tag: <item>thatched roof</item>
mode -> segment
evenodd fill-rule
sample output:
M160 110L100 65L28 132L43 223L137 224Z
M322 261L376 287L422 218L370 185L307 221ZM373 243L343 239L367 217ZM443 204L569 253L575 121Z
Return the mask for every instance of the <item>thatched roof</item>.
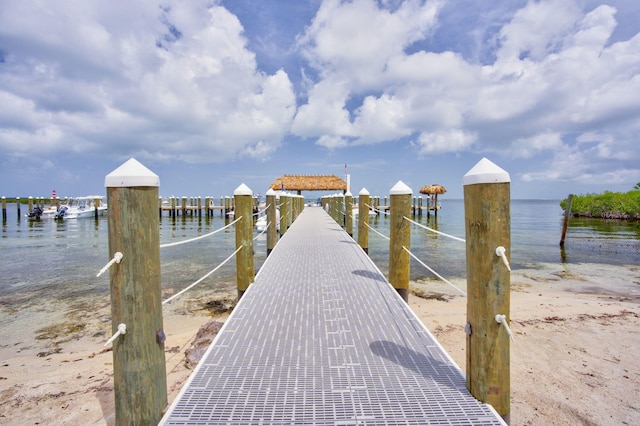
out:
M446 191L445 187L441 185L435 184L432 185L422 186L419 191L422 194L444 194Z
M342 190L344 191L348 188L346 182L342 179L335 175L285 175L278 178L271 184L270 188L274 190L279 190L283 189L287 191L321 191Z

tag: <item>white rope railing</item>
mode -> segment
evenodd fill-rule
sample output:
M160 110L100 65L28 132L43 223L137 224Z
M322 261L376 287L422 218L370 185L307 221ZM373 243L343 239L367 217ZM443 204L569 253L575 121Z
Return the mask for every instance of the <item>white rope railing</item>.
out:
M391 238L381 233L375 229L371 227L368 223L365 223L366 226L375 233L384 238L388 240Z
M215 272L237 254L244 246L241 246L237 249L221 263L212 270L196 281L184 289L163 301L162 304L163 305L169 302L178 297L198 284Z
M414 225L415 225L440 235L456 240L462 242L466 242L466 240L461 238L444 233L428 227L417 222L416 222L409 218L405 216L402 217Z
M254 212L253 216L258 216L262 213L268 211L266 210L270 207L270 203L269 205L265 206L265 208L261 210L258 210L255 214Z
M377 209L371 206L372 205L365 204L370 210L376 212L381 213L385 215L390 215L390 212Z
M241 216L230 223L224 227L207 234L189 239L177 242L160 245L160 248L164 248L171 247L188 243L196 241L213 235L226 229L230 227L239 221L243 217Z
M439 274L434 270L427 265L418 258L409 250L405 247L401 247L414 259L419 263L426 268L440 279L454 288L465 296L467 296L466 292L465 292L457 287Z
M252 239L255 241L256 240L268 230L270 225L271 225L271 222L268 222L264 230L262 231Z

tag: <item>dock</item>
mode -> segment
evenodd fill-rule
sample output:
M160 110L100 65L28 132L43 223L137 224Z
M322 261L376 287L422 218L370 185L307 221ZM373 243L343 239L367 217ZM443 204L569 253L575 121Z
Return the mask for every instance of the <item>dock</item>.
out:
M463 373L356 242L321 207L306 207L279 241L183 388L166 412L160 424L175 425L505 425L504 421L490 405L478 401L468 391Z

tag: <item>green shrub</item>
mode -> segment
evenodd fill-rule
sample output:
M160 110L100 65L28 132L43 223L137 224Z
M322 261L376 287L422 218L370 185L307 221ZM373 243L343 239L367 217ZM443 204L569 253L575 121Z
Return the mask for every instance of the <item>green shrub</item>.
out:
M626 193L611 192L607 191L601 194L574 195L572 199L571 214L575 216L606 218L631 219L640 220L640 190L635 189ZM566 210L568 199L565 199L560 202L561 209Z

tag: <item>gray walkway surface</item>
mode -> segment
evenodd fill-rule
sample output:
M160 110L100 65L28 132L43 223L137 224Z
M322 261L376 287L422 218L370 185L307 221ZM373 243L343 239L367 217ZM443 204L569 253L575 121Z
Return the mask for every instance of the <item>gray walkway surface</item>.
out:
M276 246L183 389L165 415L162 424L175 425L497 425L504 423L491 407L476 400L467 391L463 374L353 239L320 208L306 207Z

